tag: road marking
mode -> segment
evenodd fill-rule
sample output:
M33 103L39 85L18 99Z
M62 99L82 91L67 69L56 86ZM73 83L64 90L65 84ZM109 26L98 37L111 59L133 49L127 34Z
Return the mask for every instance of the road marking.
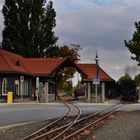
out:
M26 111L39 110L63 110L67 108L18 108L12 109L8 108L6 109L0 109L0 111Z
M43 120L39 121L31 121L23 123L19 123L5 126L0 127L0 130L5 129L12 128L13 127L25 125L39 122L42 122Z

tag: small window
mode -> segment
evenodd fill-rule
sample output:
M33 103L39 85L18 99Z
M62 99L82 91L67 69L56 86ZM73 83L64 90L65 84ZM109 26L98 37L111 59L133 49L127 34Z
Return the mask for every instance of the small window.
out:
M8 80L7 78L3 78L2 85L2 95L7 95L7 92Z

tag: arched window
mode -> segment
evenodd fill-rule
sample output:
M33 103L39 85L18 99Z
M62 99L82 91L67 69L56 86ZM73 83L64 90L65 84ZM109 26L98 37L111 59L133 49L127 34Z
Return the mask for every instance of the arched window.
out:
M7 95L7 92L8 80L7 78L3 78L2 85L2 95Z

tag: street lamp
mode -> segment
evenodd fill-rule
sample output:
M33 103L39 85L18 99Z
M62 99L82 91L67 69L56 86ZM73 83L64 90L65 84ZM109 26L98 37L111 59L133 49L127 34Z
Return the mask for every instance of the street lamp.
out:
M96 51L96 58L95 56L96 66L96 78L95 82L96 80L95 87L96 92L95 90L95 92L96 96L95 94L96 98L96 104L97 102L98 87L98 84L100 84L99 75L99 64L98 60L99 62L99 58Z
M99 77L99 65L98 60L99 62L99 58L96 51L96 58L95 56L96 66L96 79L100 78Z

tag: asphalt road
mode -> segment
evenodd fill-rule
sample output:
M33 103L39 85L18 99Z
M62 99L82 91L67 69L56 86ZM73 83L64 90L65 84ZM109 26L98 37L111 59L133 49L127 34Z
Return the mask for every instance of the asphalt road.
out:
M38 121L44 119L50 119L59 117L63 115L67 110L67 108L62 104L57 103L51 104L30 103L22 104L23 103L18 104L14 104L0 104L0 127L22 123L34 121ZM82 114L86 113L97 112L95 111L100 111L112 105L110 104L91 104L85 103L87 104L80 103L76 103L82 110ZM129 104L118 110L140 110L140 104ZM71 115L73 115L72 113Z

